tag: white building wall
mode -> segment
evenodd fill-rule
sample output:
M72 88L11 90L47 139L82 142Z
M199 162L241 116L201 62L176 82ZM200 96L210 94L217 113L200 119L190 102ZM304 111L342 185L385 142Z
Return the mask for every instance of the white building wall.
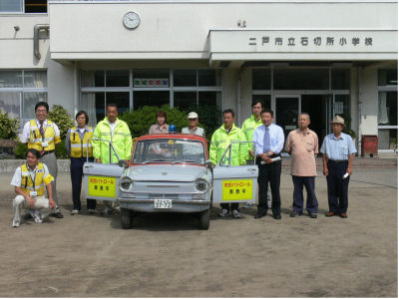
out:
M51 28L56 33L51 36L51 50L53 58L62 59L168 59L178 58L187 59L209 59L209 29L239 29L236 23L245 21L247 30L294 29L311 29L320 30L333 29L356 30L396 30L397 5L395 1L374 2L358 1L349 2L305 1L253 1L249 2L227 1L223 2L211 1L97 1L51 1L49 7ZM123 14L132 10L140 15L141 25L134 30L127 30L122 23Z
M360 71L360 100L361 104L360 108L361 110L360 131L362 135L378 135L378 128L377 126L378 122L377 118L378 114L378 93L377 86L378 80L377 67L363 67Z

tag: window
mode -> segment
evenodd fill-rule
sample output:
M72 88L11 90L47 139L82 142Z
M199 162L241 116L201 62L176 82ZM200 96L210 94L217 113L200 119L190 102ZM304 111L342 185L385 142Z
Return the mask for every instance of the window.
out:
M219 70L209 69L192 70L144 69L136 69L132 70L93 70L81 72L81 90L82 94L80 100L79 109L83 109L88 113L91 124L95 124L104 117L106 103L113 102L118 105L120 113L133 109L138 109L146 105L155 106L170 105L184 110L188 110L200 105L204 105L221 106L221 97L220 74ZM7 74L4 79L0 75L0 84L9 85L19 84L18 78L13 74Z
M189 91L191 92L175 92L174 95L174 107L178 107L181 109L186 110L190 109L190 107L197 105L197 92L193 92Z
M23 10L23 0L0 0L0 12L22 12Z
M333 68L332 71L332 89L341 90L345 90L350 89L350 70L348 69L337 69Z
M274 72L274 89L287 90L329 90L329 72L327 68L323 69L303 69L285 68L283 69L276 69Z
M136 109L140 108L144 106L161 106L167 104L169 104L169 91L135 91L134 94L134 109Z
M334 97L334 104L333 115L339 115L343 117L346 123L346 125L350 127L349 123L351 119L350 114L350 95L342 95L336 94Z
M197 72L194 70L175 70L173 74L174 84L174 86L197 86Z
M378 100L379 104L378 123L379 125L392 126L397 126L397 92L379 92L379 96Z
M378 85L381 86L393 85L397 85L397 69L388 69L384 70L380 70L378 74Z
M252 74L252 88L255 90L269 90L271 86L271 73L270 69L253 69Z
M106 86L111 87L128 87L129 85L129 71L121 70L123 71L117 70L115 71L107 71L106 74Z
M396 148L397 144L398 123L397 116L398 103L397 90L397 69L386 69L378 71L378 89L379 90L378 97L378 144L379 150L392 150Z
M34 107L38 101L47 101L47 75L46 71L0 71L0 110L7 112L12 117L21 119L21 125L28 120L35 117Z
M262 103L263 109L271 109L271 96L269 95L252 95L252 103L254 103L260 101Z
M0 12L7 13L47 13L47 0L0 0Z

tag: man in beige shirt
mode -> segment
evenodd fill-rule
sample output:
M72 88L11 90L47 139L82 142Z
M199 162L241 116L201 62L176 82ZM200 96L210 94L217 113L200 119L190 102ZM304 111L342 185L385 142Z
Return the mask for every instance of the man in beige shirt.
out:
M306 209L311 218L317 218L318 203L315 193L315 189L316 165L315 156L318 152L318 138L316 133L309 129L310 117L308 113L300 113L298 123L299 128L290 132L288 136L285 149L291 156L291 173L294 186L293 201L293 209L290 216L294 217L303 213L303 186L305 186L307 193L307 198Z

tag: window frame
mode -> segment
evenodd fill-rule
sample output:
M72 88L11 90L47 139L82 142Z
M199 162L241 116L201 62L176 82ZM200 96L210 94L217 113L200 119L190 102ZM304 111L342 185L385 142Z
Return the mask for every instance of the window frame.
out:
M100 87L86 87L82 86L82 79L80 82L79 106L82 100L82 94L86 93L105 92L103 93L112 92L129 92L129 110L134 111L134 91L169 91L169 106L174 109L174 93L183 92L196 92L196 105L199 105L199 92L220 92L221 96L221 107L223 100L222 75L222 68L150 68L145 70L167 70L169 75L169 87L134 87L134 71L138 69L128 68L130 69L98 69L80 70L80 72L94 71L102 71L104 75L104 86ZM106 84L107 79L106 76L108 71L112 71L115 70L129 70L129 87L107 87ZM174 70L196 70L196 82L197 86L174 86ZM201 70L212 70L216 72L217 82L219 82L219 86L199 86L198 72Z
M47 12L36 12L38 13L32 12L26 12L25 5L26 5L25 0L21 0L22 6L22 10L20 11L1 11L0 9L0 16L3 15L23 15L27 14L32 15L30 14L37 15L48 15L48 9L49 5L48 0L47 1Z
M379 85L378 79L379 77L379 72L382 71L389 69L389 68L383 68L377 70L377 83L378 103L377 101L378 106L378 110L377 111L379 115L379 94L385 92L385 93L392 92L396 92L397 94L398 87L397 89L397 85ZM377 136L379 136L379 131L382 130L398 130L398 125L381 125L380 126L379 121L377 118ZM378 149L378 152L384 153L385 152L392 152L396 150L394 149ZM391 70L394 69L396 68L391 68Z
M26 119L23 118L23 109L24 97L25 93L45 93L46 95L46 102L48 102L48 84L47 69L26 69L22 70L8 69L0 70L2 71L16 71L21 73L22 77L22 86L20 87L8 87L0 88L0 93L12 92L20 94L19 95L19 103L20 107L19 118L21 121L20 125L23 126L23 123ZM47 87L36 88L34 87L25 87L25 72L42 72L46 73L46 81L47 79L46 85Z

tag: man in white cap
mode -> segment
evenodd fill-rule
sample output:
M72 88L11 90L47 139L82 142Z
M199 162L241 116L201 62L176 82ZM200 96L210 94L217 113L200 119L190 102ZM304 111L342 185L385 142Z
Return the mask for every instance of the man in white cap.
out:
M188 115L188 127L184 127L182 130L182 133L185 134L189 134L196 135L200 136L205 137L205 132L203 128L199 127L198 126L199 122L198 118L198 114L195 112L190 112Z
M345 123L343 118L337 115L332 121L332 128L333 132L325 137L320 151L323 155L323 173L327 179L328 198L329 210L325 215L328 217L335 216L339 216L342 218L347 218L349 177L352 173L352 164L356 150L352 140L351 136L342 132L345 126Z

